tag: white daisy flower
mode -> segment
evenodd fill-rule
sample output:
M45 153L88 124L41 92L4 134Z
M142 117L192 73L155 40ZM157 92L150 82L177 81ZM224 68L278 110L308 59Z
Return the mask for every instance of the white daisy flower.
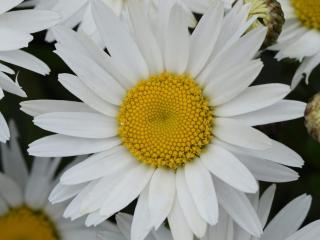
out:
M313 240L317 239L320 233L320 220L313 222L299 230L306 217L311 205L311 197L304 194L298 197L289 203L267 224L275 192L275 186L271 186L263 194L260 199L257 193L252 200L255 208L258 213L259 217L264 229L262 236L257 238L249 234L236 224L232 220L225 212L221 211L219 222L216 226L210 226L203 240L211 240L215 239L224 240Z
M296 87L305 75L307 81L313 69L319 65L320 61L320 1L316 0L278 0L281 4L286 20L283 30L278 40L278 44L274 45L269 49L279 51L275 57L279 60L286 58L291 58L299 60L301 63L294 76L292 82L292 88Z
M103 43L99 34L91 12L91 0L35 0L31 1L27 1L24 6L33 6L37 8L52 10L57 12L63 16L60 24L65 26L69 28L74 28L78 26L78 30L84 33L89 36L99 45L103 46ZM128 0L101 0L105 5L112 9L115 14L124 21L127 21L129 17L128 14ZM155 19L159 3L159 0L140 0L145 3L146 9L148 13ZM182 0L175 0L171 3L178 2L183 6L186 13L188 17L189 25L193 28L197 22L193 14L185 5ZM47 41L51 42L55 40L54 36L50 30L46 37Z
M300 167L304 164L300 156L282 144L273 140L258 130L254 126L303 117L305 103L283 99L290 91L289 86L281 84L269 84L249 87L261 71L263 65L261 61L254 58L265 37L266 30L261 28L246 32L254 19L248 19L249 6L239 2L225 17L222 3L215 4L202 19L191 36L180 5L171 5L162 0L157 28L152 28L138 1L130 1L129 8L133 31L129 31L115 15L99 1L93 1L93 11L96 22L111 57L97 47L85 36L64 28L56 28L56 52L76 74L60 74L59 80L65 88L84 102L41 100L22 102L22 110L35 117L34 122L37 126L57 134L36 141L30 145L29 154L37 156L73 156L93 153L91 157L66 172L51 195L51 202L59 202L68 198L74 198L65 213L66 217L76 218L89 213L86 225L97 225L117 212L139 197L133 220L133 240L143 239L152 228L158 228L167 217L172 228L187 235L191 240L193 233L198 237L204 236L207 224L217 224L219 205L227 211L239 225L257 237L262 231L258 218L244 193L255 193L258 189L257 180L277 182L292 181L298 179L298 174L286 166Z
M20 11L8 11L20 4L23 0L0 0L0 78L0 100L4 97L3 89L4 90L22 97L26 97L26 93L22 90L17 81L13 82L7 74L11 75L15 73L14 70L3 64L4 62L16 65L33 71L42 74L47 74L49 70L48 66L44 63L30 54L20 49L28 46L29 42L34 38L30 34L48 28L58 21L59 17L56 13L47 11L26 10ZM5 142L9 139L10 135L6 122L0 112L0 141Z
M11 131L13 135L9 145L1 144L1 160L3 171L0 175L0 239L5 240L25 239L40 240L96 240L96 232L91 228L87 228L83 226L83 221L71 222L62 217L65 204L52 205L48 200L48 196L55 181L55 177L56 170L59 165L60 159L53 160L37 158L34 160L31 172L28 171L19 146L18 144L16 128L12 124Z

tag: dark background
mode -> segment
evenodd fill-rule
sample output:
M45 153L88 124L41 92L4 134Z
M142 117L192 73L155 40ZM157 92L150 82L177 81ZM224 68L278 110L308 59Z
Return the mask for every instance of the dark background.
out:
M44 33L35 35L35 39L27 50L47 63L52 70L49 76L42 76L23 69L17 69L20 73L18 78L20 84L28 95L28 99L24 99L7 93L5 99L0 102L1 111L7 120L14 119L18 127L20 134L20 143L27 160L30 166L32 158L28 156L26 151L28 144L37 139L48 134L34 125L31 118L19 110L19 103L25 100L42 99L53 99L76 100L68 91L63 88L57 80L58 73L70 72L67 66L52 52L54 49L54 44L48 44L43 41ZM279 211L283 206L294 198L303 193L311 194L313 197L313 204L307 220L308 222L320 218L320 145L311 138L306 132L303 119L264 126L261 129L271 137L287 145L299 153L304 159L306 163L303 169L297 169L301 176L300 180L292 183L279 184L277 188L276 196L273 208L273 214ZM264 52L262 56L265 66L256 83L279 82L289 84L298 65L297 62L288 60L279 62L273 59L274 53L270 52ZM302 82L288 98L297 100L308 101L312 96L320 90L320 66L311 74L309 86ZM269 184L262 183L261 189L265 189ZM72 159L65 159L64 164L69 163Z

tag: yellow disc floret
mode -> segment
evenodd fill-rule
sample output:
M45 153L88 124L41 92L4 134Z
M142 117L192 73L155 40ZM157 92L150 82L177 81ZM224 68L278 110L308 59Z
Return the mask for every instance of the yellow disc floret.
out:
M155 167L166 167L174 170L192 160L201 153L206 146L211 140L212 136L213 120L212 111L201 89L193 79L187 75L178 75L170 73L163 73L159 75L151 76L149 79L140 81L135 87L128 91L127 95L121 106L118 118L119 124L119 135L124 145L137 160Z
M320 30L320 0L291 0L294 9L296 14L304 26L308 28L316 29Z
M53 224L47 216L41 211L35 211L27 207L23 206L18 208L11 209L4 215L0 217L0 239L3 240L58 240L59 238L56 230Z

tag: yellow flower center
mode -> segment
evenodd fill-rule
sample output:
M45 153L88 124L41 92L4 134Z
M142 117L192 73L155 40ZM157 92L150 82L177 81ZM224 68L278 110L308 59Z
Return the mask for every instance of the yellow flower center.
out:
M22 207L16 208L9 210L9 212L2 216L0 216L0 239L3 240L58 240L59 238L56 230L53 224L49 218L41 211L34 211L27 207L23 206Z
M190 76L186 75L178 75L171 73L163 73L159 75L151 76L149 79L140 81L136 86L129 90L121 106L118 117L119 125L119 135L122 140L123 145L127 148L136 159L143 163L148 164L154 167L166 167L174 170L192 160L200 154L212 138L213 119L212 112L207 99L203 94L202 90Z
M308 28L311 28L320 30L320 1L318 0L291 0L291 2L296 14L304 26Z

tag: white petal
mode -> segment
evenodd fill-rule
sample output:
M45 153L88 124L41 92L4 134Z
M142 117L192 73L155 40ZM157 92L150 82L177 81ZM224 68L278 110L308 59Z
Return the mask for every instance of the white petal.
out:
M0 115L0 142L4 143L9 140L10 136L10 134L8 126L5 119L4 118L1 112Z
M216 179L215 183L216 183L217 194L219 202L230 216L244 229L248 232L257 237L261 235L262 231L262 227L259 219L255 210L251 204L249 200L245 194L236 190L217 179Z
M229 71L233 68L239 65L246 66L255 56L260 48L261 44L257 44L257 42L263 42L265 38L265 30L262 28L257 28L250 31L242 37L234 44L224 52L214 57L212 61L208 63L201 73L198 77L199 81L203 84L207 84L218 76L225 72Z
M267 160L289 166L293 167L297 167L301 168L304 164L304 162L300 155L289 148L283 144L274 140L272 140L272 146L269 148L265 150L254 150L243 148L238 147L218 141L218 144L222 146L232 152L237 154L259 158Z
M116 138L102 139L94 139L78 138L57 134L42 138L30 144L28 151L30 155L42 157L64 157L69 156L84 155L104 151L109 149L120 144L120 140Z
M51 184L54 173L59 164L61 159L56 159L51 162L51 159L44 159L36 158L33 162L32 169L31 173L26 184L25 191L25 201L27 205L35 209L38 209L42 208L46 205L49 193L51 190Z
M172 235L173 235L173 239L178 240L192 240L193 238L193 234L188 225L185 219L177 198L176 197L175 203L171 212L169 216L168 215L168 220Z
M202 164L198 159L197 159L192 162L185 165L185 176L188 187L193 199L200 214L202 218L204 218L206 222L212 225L216 224L218 220L218 205L215 188L209 172Z
M0 173L0 194L1 198L5 200L11 207L16 207L22 204L23 202L23 195L22 191L16 182L4 175L5 174Z
M132 225L131 230L131 239L134 240L143 240L148 235L152 228L152 224L150 221L149 200L149 187L147 186L142 192L139 197L136 207L134 212Z
M305 74L306 78L306 82L308 83L308 80L313 69L317 67L320 63L320 51L319 53L311 57L307 58L304 59L297 70L294 76L291 84L291 88L294 89L302 79L304 76Z
M131 21L136 40L142 54L146 60L150 70L150 74L161 73L163 70L163 63L162 54L160 48L154 35L151 28L152 27L146 15L145 15L143 2L135 1L128 1L128 7Z
M184 172L182 169L178 169L176 175L176 187L178 200L186 220L189 226L189 227L195 235L199 238L203 237L206 232L207 226L207 224L200 215L193 199L188 188L185 178Z
M73 112L57 112L55 113L48 113L35 117L34 121L33 121L35 125L41 128L52 132L70 136L87 138L100 139L112 137L117 135L117 124L114 118L110 118L101 114L95 113Z
M291 202L276 215L268 225L265 230L260 240L281 240L285 239L295 232L300 226L305 219L310 208L311 202L311 197L306 195L302 195Z
M230 144L246 148L260 150L264 150L270 148L272 145L271 139L263 133L253 128L240 123L232 119L226 118L215 118L215 124L214 135L220 139Z
M238 120L250 126L264 125L276 122L280 122L294 119L302 117L306 108L306 104L302 102L290 100L283 100L268 107L252 112L245 114L232 117L233 119Z
M125 90L112 76L89 57L78 54L76 54L67 48L60 44L56 44L56 52L67 64L77 75L83 82L86 86L90 88L98 96L112 104L118 105L122 103L123 98L125 94Z
M35 72L44 75L48 74L50 71L49 67L43 62L37 58L30 54L24 51L20 50L15 50L17 51L8 51L0 52L0 58L1 60L21 67Z
M190 48L190 57L188 65L188 70L193 76L197 76L198 74L203 68L207 62L211 54L220 32L222 24L224 10L223 9L223 5L218 1L217 4L213 4L200 20L191 37Z
M56 112L95 112L95 111L85 104L80 102L69 101L57 100L31 100L29 101L25 101L20 103L22 111L34 117L47 113Z
M128 214L124 213L119 213L116 215L116 219L117 225L121 232L126 238L128 240L130 240L130 233L132 221L132 216Z
M77 97L84 102L97 111L102 113L108 116L114 117L117 115L118 111L117 107L109 103L98 96L80 80L77 76L70 74L59 74L59 82L67 89Z
M0 88L1 88L6 91L19 96L21 97L25 97L27 96L26 94L21 88L17 82L13 82L7 75L1 72L0 73Z
M185 20L185 14L181 6L175 4L172 8L170 13L168 29L167 29L165 46L164 57L165 64L166 70L174 73L181 74L185 72L188 62L189 58L190 38L188 27Z
M219 211L219 220L217 224L213 226L209 226L207 231L206 236L208 240L215 239L228 240L232 240L234 239L233 222L232 218L226 213L224 209L220 208Z
M108 216L112 216L116 212L124 208L136 198L138 197L141 192L148 183L154 172L153 168L141 164L129 172L119 181L109 193L109 195L105 201L100 213L102 215ZM126 191L123 190L126 189Z
M16 50L22 48L27 47L29 42L31 42L33 38L30 34L20 31L12 29L2 27L1 29L0 27L0 35L2 36L0 40L0 51L5 51Z
M285 240L313 240L320 236L320 221L318 220L308 225L292 235L288 238Z
M109 218L108 216L104 216L99 213L99 211L108 197L110 193L116 184L124 178L127 174L129 172L136 167L137 167L138 163L133 162L133 163L118 169L111 174L109 174L98 180L96 179L97 183L87 195L87 196L83 197L80 207L81 212L85 214L89 213L93 214L92 218L97 218L93 215L101 215L97 221ZM90 218L90 216L87 217Z
M11 121L10 124L10 129L12 137L11 136L10 147L9 145L1 144L2 167L5 174L16 181L23 190L28 177L28 171L23 154L22 154L18 141L18 130L13 121Z
M102 177L110 175L116 172L130 164L136 160L121 146L120 147L116 147L104 152L98 153L91 156L87 159L67 170L62 176L60 180L62 184L69 185L79 184L101 178Z
M290 87L286 85L282 84L266 84L262 85L253 86L248 88L238 96L230 101L218 107L215 111L215 115L221 117L228 117L242 114L255 111L263 108L267 107L276 103L285 97L290 91Z
M216 144L217 145L209 144L208 148L204 154L201 154L201 160L211 173L230 185L235 188L243 192L253 193L257 192L258 188L257 182L250 172L233 154Z
M0 14L1 14L15 7L20 4L23 0L0 0Z
M37 10L21 10L17 11L13 11L0 15L0 27L7 27L18 30L22 32L32 33L41 31L50 27L58 23L60 19L59 14L53 11Z
M280 164L276 163L266 160L253 157L249 156L237 155L239 159L243 162L255 177L256 179L260 181L273 182L289 182L297 180L299 177L298 173L291 169Z
M150 211L151 223L157 230L159 227L169 214L172 208L175 198L175 173L174 171L162 168L158 168L153 175L150 182L149 191L149 207Z
M60 183L56 185L51 192L49 197L49 201L54 204L62 202L67 200L73 197L79 193L86 185L87 184L80 184L72 186L69 186L63 185Z
M258 208L257 213L261 222L261 223L264 228L266 224L269 216L272 205L274 198L276 188L275 185L271 185L263 194L260 199Z
M128 77L132 84L134 84L142 78L147 78L149 73L147 66L138 47L130 35L129 31L127 29L117 16L101 2L97 1L93 1L93 15L97 26L103 40L114 61L118 64L123 73Z
M204 88L204 93L210 97L210 102L212 106L217 106L223 104L228 101L232 99L238 95L246 89L256 78L259 74L263 66L262 62L259 60L252 60L251 62L239 64L232 68L220 74L215 74Z

